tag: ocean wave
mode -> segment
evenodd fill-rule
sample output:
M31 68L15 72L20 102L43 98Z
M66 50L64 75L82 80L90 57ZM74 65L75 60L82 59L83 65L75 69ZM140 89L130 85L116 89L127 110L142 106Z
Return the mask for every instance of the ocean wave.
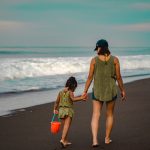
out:
M3 52L1 49L0 54L1 55L13 55L26 54L34 54L36 52L30 51L7 51L3 50Z
M0 76L0 80L6 80L11 79L11 80L20 78L35 77L45 76L54 75L76 73L81 72L85 72L87 71L89 66L88 65L89 63L91 58L81 57L71 57L63 58L59 57L57 58L28 58L8 59L4 59L0 60L0 71L1 69Z
M11 94L20 94L24 93L33 92L45 91L52 90L52 88L41 88L35 89L31 87L31 90L30 88L28 89L22 89L18 90L20 89L13 91L14 90L10 91L0 92L0 96Z
M150 55L138 55L134 56L120 56L119 58L121 66L121 69L124 70L129 69L127 70L134 69L149 69L150 67Z
M65 75L61 81L60 79L56 77L55 80L53 80L49 79L49 83L46 84L46 81L45 83L43 82L42 84L38 84L37 82L32 85L28 85L28 83L22 83L26 86L25 87L20 85L19 88L17 85L13 85L13 90L10 86L10 89L7 88L5 91L5 89L1 90L1 85L0 88L0 96L12 94L19 94L33 92L47 91L59 89L64 87L65 83L65 79L67 79L67 78ZM125 81L127 80L125 79L130 79L132 82L132 78L134 80L140 78L138 79L143 79L150 76L150 73L146 73L145 75L144 73L142 74L125 75L122 76ZM85 83L87 78L86 79L86 75L82 76L81 75L77 75L78 86L86 84ZM43 81L45 80L43 76ZM59 80L58 81L58 82L55 81ZM36 88L35 86L36 83Z
M54 57L52 58L9 58L1 59L0 62L0 68L1 72L0 73L0 79L1 81L8 80L20 79L38 77L56 75L61 75L79 73L86 73L88 72L90 63L91 57ZM150 69L150 55L139 55L135 56L118 56L120 61L121 69L122 71L138 69Z

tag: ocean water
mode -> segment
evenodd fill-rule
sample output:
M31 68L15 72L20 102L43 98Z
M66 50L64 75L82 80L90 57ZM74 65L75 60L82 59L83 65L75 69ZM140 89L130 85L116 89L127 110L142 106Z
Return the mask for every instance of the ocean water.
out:
M66 81L69 76L75 76L77 79L80 88L75 93L80 94L82 90L88 75L89 67L92 57L96 56L96 53L94 52L92 47L10 47L0 48L0 103L1 101L1 95L6 95L10 93L16 94L20 93L36 91L49 91L50 95L53 95L50 93L57 93L58 90L63 87ZM120 61L121 71L122 76L125 83L140 79L146 78L150 77L150 47L112 47L110 49L112 54L118 57ZM37 102L28 104L32 106L40 103ZM50 99L55 100L51 96ZM7 107L7 102L5 107ZM22 108L24 107L22 104Z

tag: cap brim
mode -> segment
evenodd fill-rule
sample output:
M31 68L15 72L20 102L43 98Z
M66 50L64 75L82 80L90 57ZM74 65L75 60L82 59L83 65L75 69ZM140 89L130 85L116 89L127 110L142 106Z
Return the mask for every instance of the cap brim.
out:
M99 48L96 46L94 50L95 51Z

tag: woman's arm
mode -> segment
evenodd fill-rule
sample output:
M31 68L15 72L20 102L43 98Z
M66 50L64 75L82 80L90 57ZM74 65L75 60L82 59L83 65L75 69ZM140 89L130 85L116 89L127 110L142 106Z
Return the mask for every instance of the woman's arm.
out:
M75 97L73 92L70 91L70 97L72 101L79 101L84 100L85 102L86 98L86 95L82 95L82 96Z
M125 96L126 96L124 87L123 82L120 71L120 65L119 60L116 56L114 60L114 61L116 73L116 77L118 84L119 87L121 92L122 100L125 100Z
M89 74L85 85L84 94L86 94L87 93L93 79L94 69L95 63L95 59L94 57L91 61L90 65Z
M58 114L58 108L60 100L60 93L59 93L55 102L54 107L54 113L57 114Z

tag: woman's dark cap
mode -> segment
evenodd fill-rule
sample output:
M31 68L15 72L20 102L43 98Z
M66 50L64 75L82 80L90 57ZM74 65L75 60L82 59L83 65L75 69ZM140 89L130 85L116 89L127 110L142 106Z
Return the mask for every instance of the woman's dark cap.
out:
M96 51L98 48L99 47L105 48L103 47L108 48L108 42L106 40L102 39L100 40L98 40L96 44L96 46L94 50Z

